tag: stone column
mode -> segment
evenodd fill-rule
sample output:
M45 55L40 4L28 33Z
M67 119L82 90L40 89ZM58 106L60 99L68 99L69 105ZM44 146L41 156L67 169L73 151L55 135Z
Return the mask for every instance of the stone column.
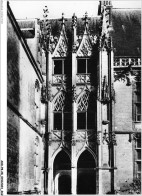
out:
M46 156L47 154L48 158L48 194L51 195L53 194L53 164L51 160L52 160L51 157L52 143L51 132L53 128L53 121L52 104L52 71L53 67L52 62L52 56L49 50L47 58L47 69L46 67L47 73L47 93L48 105L47 110L48 124L47 128L48 134L48 144L47 148L48 148Z
M77 193L76 188L77 190L77 174L76 157L76 141L75 143L76 138L77 122L77 113L76 96L76 75L77 71L76 54L76 48L75 44L76 40L76 26L77 18L74 13L72 20L72 30L73 34L72 41L73 39L72 46L73 44L72 53L72 89L73 87L72 92L73 99L72 102L72 131L73 131L72 135L72 139L71 160L71 175L72 173L71 182L71 190L73 195L76 195Z
M72 169L71 167L72 179L71 177L72 181L71 187L72 193L74 195L78 194L76 193L77 185L77 173L76 160L75 162L76 156L75 157L76 153L76 145L75 141L76 137L77 123L77 113L76 96L76 55L74 52L72 55L72 81L73 91L73 95L72 112L72 127L73 125L72 129L73 133L72 131L72 151L71 149L72 157L71 155L72 159L71 161Z
M75 147L76 144L72 142L72 160L71 175L72 182L71 187L71 193L74 195L78 194L77 193L77 169L76 156L75 158L76 152L76 145Z
M98 186L99 190L98 192L101 196L102 194L102 169L101 171L102 163L102 122L101 124L102 118L101 104L100 101L98 101L97 102L97 126L98 136L100 136L99 140L100 144L98 147L98 165L99 169L98 172L99 178L98 176L99 183L98 181L99 186L98 184L99 188ZM99 55L99 64L100 62L99 67L99 94L98 96L99 100L101 99L101 92L102 88L101 90L102 84L102 55L100 50ZM100 130L100 135L99 133Z
M48 195L53 195L53 166L52 168L53 165L51 157L51 144L49 140L48 147Z

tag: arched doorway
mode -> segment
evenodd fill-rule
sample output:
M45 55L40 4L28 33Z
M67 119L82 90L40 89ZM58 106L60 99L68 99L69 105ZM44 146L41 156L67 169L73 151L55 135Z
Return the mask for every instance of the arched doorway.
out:
M77 194L96 194L96 176L95 167L96 167L94 158L91 153L87 150L85 150L80 156L78 160L77 167L78 170L77 175Z
M56 157L54 161L54 174L55 190L55 194L71 194L71 175L70 177L71 173L71 162L70 158L66 152L62 150L63 151L60 151L58 155Z

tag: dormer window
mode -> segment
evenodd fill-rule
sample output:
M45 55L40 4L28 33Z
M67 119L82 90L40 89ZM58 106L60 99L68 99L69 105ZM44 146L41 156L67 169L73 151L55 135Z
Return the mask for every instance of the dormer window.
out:
M80 74L86 74L91 73L91 59L84 58L82 59L78 59L77 62L77 73Z
M63 74L67 74L71 73L72 68L71 65L71 61L64 59L55 59L57 60L53 60L53 74L58 74L56 75L60 74L58 75Z

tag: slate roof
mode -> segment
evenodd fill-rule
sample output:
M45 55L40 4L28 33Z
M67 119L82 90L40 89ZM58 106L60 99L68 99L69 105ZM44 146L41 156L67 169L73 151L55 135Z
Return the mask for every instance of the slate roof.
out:
M117 9L113 8L112 11L112 22L113 30L112 35L113 41L114 55L124 57L122 56L140 57L141 55L141 10L139 9ZM22 31L24 35L25 38L33 38L35 35L35 22L31 20L32 21L18 21L20 28L33 28L30 30L26 31ZM100 18L98 17L91 17L88 24L90 32L90 34L97 35L99 35L100 31L99 24L100 26ZM49 22L51 25L51 35L59 37L61 29L61 21L58 20L60 19L50 19ZM69 43L70 47L71 45L72 41L72 19L68 17L66 22L65 20L65 27ZM77 35L83 35L85 27L82 18L78 18L77 21Z
M90 20L89 21L88 23L89 29L91 34L98 34L99 30L98 32L99 28L99 18L97 17L92 17L88 19ZM61 21L58 20L60 19L53 19L48 22L52 25L51 26L53 36L57 35L57 32L60 33L61 27ZM83 22L82 18L78 18L77 21L77 35L80 35L84 33L85 26L84 24L84 20ZM65 22L65 26L67 33L71 34L72 30L72 20L71 18L67 18L67 21Z
M112 34L113 35L113 39L114 55L117 56L141 56L141 10L139 9L112 9L112 25L114 30Z

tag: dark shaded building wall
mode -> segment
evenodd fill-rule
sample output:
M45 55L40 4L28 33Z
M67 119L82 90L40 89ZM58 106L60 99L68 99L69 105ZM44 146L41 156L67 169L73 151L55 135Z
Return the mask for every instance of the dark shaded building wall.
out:
M16 192L18 191L18 187L19 179L18 181L19 169L19 121L20 119L14 113L10 108L8 108L7 127L7 188L8 192Z
M7 97L8 103L9 103L18 110L20 101L19 92L20 89L19 84L20 80L19 79L19 42L18 37L17 37L8 16L7 21ZM17 192L18 190L18 179L19 165L18 167L19 159L19 117L16 115L14 113L10 108L8 108L7 115L7 179L8 179L7 183L8 192Z

